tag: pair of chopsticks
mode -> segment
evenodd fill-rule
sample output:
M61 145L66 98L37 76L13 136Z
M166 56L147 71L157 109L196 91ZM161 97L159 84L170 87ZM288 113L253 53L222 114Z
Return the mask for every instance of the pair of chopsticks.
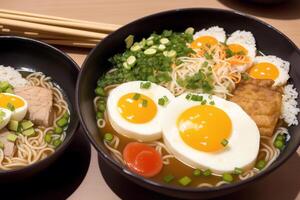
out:
M0 35L10 35L23 36L41 40L47 43L57 45L80 47L92 48L99 42L103 39L110 33L114 31L120 27L119 25L93 22L57 17L23 12L8 10L0 9Z

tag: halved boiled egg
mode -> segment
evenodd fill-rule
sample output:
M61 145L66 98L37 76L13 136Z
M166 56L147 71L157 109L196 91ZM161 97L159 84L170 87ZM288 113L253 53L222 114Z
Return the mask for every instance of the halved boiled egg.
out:
M204 45L205 46L212 46L218 44L218 42L222 42L224 43L226 38L226 34L223 28L216 26L214 26L207 29L203 29L195 33L193 37L194 41L191 44L191 48L195 49L200 48Z
M12 112L9 110L2 108L0 108L0 130L6 126L9 122L11 118Z
M282 60L282 59L275 56L270 55L268 56L257 56L255 59L254 64L249 70L249 74L252 78L257 79L270 79L274 80L274 86L281 85L285 84L289 78L289 73L288 75L289 69L289 62Z
M215 96L210 96L206 94L187 94L185 93L174 99L168 106L164 115L162 124L163 136L164 141L167 147L175 156L179 160L193 168L208 169L212 170L216 174L221 174L227 172L233 172L236 167L245 169L252 167L257 157L259 150L260 136L258 127L248 114L237 104ZM188 95L196 95L202 101L193 101L189 99Z
M12 112L11 116L11 120L14 120L19 121L23 120L27 112L28 106L28 104L26 100L19 96L13 94L7 93L0 93L0 108L4 108L9 110Z
M244 71L248 69L252 64L255 56L256 56L256 44L255 39L252 33L247 31L240 31L238 30L231 34L226 43L228 47L234 55L228 59L229 62L240 71Z
M107 105L107 113L112 127L119 133L127 137L135 139L139 141L153 141L161 138L161 131L162 115L166 108L167 103L171 101L174 97L172 93L165 88L154 83L139 81L133 81L131 82L124 83L113 89L108 96Z

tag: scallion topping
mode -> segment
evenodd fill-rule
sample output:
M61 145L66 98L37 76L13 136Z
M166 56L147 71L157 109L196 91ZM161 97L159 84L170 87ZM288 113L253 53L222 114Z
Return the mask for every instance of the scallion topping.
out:
M193 171L193 175L196 176L200 176L201 174L201 170L200 169L196 169Z
M225 148L227 146L229 142L228 141L227 139L223 139L221 142L221 143Z
M147 107L148 101L144 99L142 101L142 105L143 107Z
M15 111L15 108L13 104L9 103L8 103L6 107L11 111Z
M210 169L205 169L207 170L203 171L203 175L206 176L210 176L212 173Z
M173 175L167 175L163 178L164 180L164 182L169 183L175 178Z
M133 100L138 100L140 98L141 94L137 93L135 93L133 97Z
M110 133L106 133L104 136L104 140L108 142L111 142L112 141L114 136Z
M147 81L149 82L141 82L140 84L140 88L143 89L149 89L151 86L151 82Z
M179 184L183 185L181 186L186 186L190 184L192 180L190 180L192 179L187 176L182 177L180 180L179 178L179 182L178 180Z
M235 167L234 172L235 175L239 175L243 173L243 169L241 168Z

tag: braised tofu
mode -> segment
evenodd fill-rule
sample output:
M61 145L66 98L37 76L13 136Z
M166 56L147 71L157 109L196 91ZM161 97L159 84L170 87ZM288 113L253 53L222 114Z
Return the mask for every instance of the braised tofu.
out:
M28 103L28 118L36 124L38 125L42 125L48 127L52 125L53 123L53 94L51 90L50 89L34 86L28 86L24 87L18 87L14 89L15 94L20 96L24 98Z
M13 156L15 151L15 143L11 141L8 140L8 136L11 134L9 130L5 128L0 130L0 141L3 145L3 151L5 156Z
M282 95L281 88L276 87L272 87L273 83L273 80L266 80L253 79L243 82L241 82L233 93L233 95L230 100L238 104L243 108L245 112L247 112L256 123L259 129L261 135L268 136L272 136L277 123L280 116L282 99Z

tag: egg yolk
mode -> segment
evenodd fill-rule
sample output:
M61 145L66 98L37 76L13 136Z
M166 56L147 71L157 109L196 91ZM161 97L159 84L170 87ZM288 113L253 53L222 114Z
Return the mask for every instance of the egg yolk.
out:
M4 108L8 108L9 110L12 106L16 109L24 106L25 104L23 100L15 96L8 95L4 94L0 94L0 107Z
M157 107L153 100L150 98L142 94L136 93L128 93L120 98L118 102L118 110L122 117L128 121L132 123L139 124L145 123L151 121L155 116L157 112Z
M249 75L253 78L258 79L270 79L275 80L279 75L279 71L277 67L274 64L266 62L256 63L253 67L251 67L249 71Z
M233 53L238 54L247 55L248 53L247 49L242 46L238 44L232 44L228 45L228 47Z
M224 111L220 109L215 106L207 105L198 105L190 108L183 112L179 117L177 121L177 126L179 130L181 137L186 144L191 147L197 150L207 152L212 152L224 149L224 145L222 145L222 141L226 140L230 137L232 129L232 124L230 119L228 115Z
M212 46L217 44L218 43L217 39L213 38L215 37L209 36L201 36L199 37L191 43L191 48L195 49L200 48L204 45L205 46Z

